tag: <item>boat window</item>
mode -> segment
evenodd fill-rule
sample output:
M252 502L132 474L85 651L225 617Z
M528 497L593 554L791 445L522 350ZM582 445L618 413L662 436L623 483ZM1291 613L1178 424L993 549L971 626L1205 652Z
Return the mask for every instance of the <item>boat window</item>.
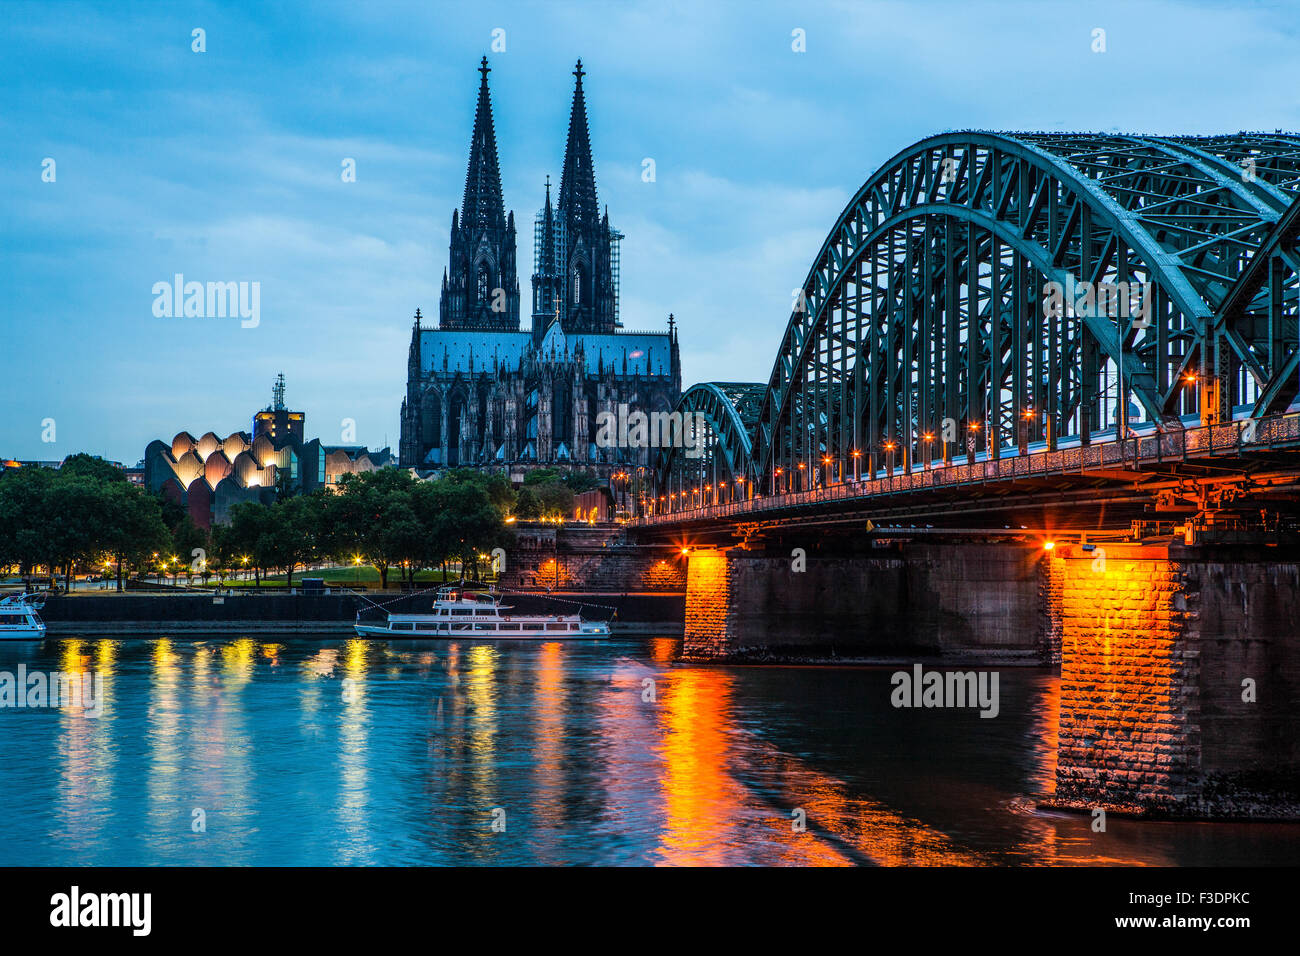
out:
M544 626L540 623L525 623L521 625L523 630L532 631L541 631Z
M466 631L472 629L472 624L469 622L451 622L451 631Z
M564 630L568 630L568 624L562 623L546 623L546 630L555 631Z
M469 609L461 609L457 608L452 610L451 612L453 616L460 616L471 615L473 612Z
M391 625L391 630L405 630L407 631L414 630L415 626L413 622L398 622Z
M502 631L519 631L521 626L517 623L507 623L503 622L498 625L498 629Z
M478 616L495 617L495 609L487 609L485 610L476 610L475 613Z
M437 629L437 624L433 623L428 623L420 622L415 628L416 630L425 631L432 631Z
M495 624L491 622L479 622L474 624L474 629L477 631L482 631L491 632L496 630Z

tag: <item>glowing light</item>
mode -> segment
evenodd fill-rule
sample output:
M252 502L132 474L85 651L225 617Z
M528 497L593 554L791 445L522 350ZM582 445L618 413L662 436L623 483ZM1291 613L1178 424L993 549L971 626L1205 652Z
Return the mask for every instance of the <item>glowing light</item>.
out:
M1055 546L1055 542L1050 540L1043 543L1043 549L1046 551L1052 551Z

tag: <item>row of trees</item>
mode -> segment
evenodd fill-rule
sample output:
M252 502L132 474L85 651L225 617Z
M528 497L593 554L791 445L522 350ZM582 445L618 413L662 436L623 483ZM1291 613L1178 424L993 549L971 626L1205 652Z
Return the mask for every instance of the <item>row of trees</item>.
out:
M268 507L247 503L233 507L229 524L215 528L209 564L219 573L241 567L252 568L258 581L265 570L284 573L290 586L297 569L322 560L344 564L363 563L375 567L386 589L390 570L397 567L403 581L412 582L419 571L456 564L477 575L482 555L510 543L506 518L515 503L514 493L506 477L459 470L434 481L418 481L406 470L386 469L342 476L336 491L321 490L305 496L285 498Z
M120 590L123 574L152 567L161 553L197 546L204 536L184 512L129 482L120 468L87 454L71 455L59 470L34 467L8 469L0 481L0 567L16 567L25 579L42 567L52 577L61 573L69 581L76 567L116 576Z
M259 583L264 572L283 572L291 586L296 570L321 561L375 566L384 588L393 567L409 582L422 570L457 564L476 575L482 555L508 543L508 518L565 514L572 508L573 486L584 482L543 471L517 494L505 476L456 469L435 481L420 481L404 470L387 469L343 477L335 489L295 497L282 490L274 504L244 503L233 507L230 522L208 531L196 526L182 507L131 484L117 467L87 455L73 455L57 470L38 468L9 469L0 479L0 568L16 568L26 579L40 567L69 581L76 570L115 575L120 591L124 575L174 573L222 580L229 571L248 569Z
M119 467L85 454L70 456L58 470L39 468L8 469L0 479L0 568L15 568L27 579L40 567L69 581L76 570L114 575L121 591L124 575L178 574L223 580L230 571L251 570L259 584L264 573L280 572L292 583L294 573L307 565L326 562L373 565L386 589L391 568L411 583L419 571L456 564L476 575L483 555L508 543L508 521L571 516L575 494L598 487L598 480L587 474L541 469L529 473L517 493L505 475L453 469L435 481L420 481L404 470L388 469L342 477L336 488L298 497L281 487L273 504L243 503L232 508L229 523L207 530L196 526L182 507L130 483Z

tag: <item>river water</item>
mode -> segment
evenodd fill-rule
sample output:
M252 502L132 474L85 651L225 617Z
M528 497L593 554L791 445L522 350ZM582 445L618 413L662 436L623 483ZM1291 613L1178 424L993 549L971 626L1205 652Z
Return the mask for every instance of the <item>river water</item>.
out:
M288 638L98 639L0 645L0 672L97 674L102 682L102 709L0 707L0 865L801 864L1282 864L1300 860L1300 825L1159 823L1110 818L1104 833L1093 832L1090 817L1034 810L1053 780L1058 678L1046 668L1001 669L999 714L988 720L972 709L895 709L890 702L892 668L699 666L673 663L680 643L671 639L616 639L591 643L393 643L296 636Z

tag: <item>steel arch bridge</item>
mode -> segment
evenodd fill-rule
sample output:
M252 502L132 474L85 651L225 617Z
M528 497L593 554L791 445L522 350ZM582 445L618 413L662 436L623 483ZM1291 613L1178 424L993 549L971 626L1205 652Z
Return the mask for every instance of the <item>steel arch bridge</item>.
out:
M795 299L768 382L696 385L684 394L678 410L701 413L703 457L665 448L658 461L659 492L679 495L689 486L741 479L761 494L804 486L823 468L826 480L965 454L993 459L1023 453L1030 442L1046 448L1110 440L1142 425L1169 430L1246 415L1257 418L1286 409L1298 392L1297 290L1300 285L1300 135L1272 134L1163 138L1098 134L1018 134L961 131L927 138L895 155L862 186L830 231Z

